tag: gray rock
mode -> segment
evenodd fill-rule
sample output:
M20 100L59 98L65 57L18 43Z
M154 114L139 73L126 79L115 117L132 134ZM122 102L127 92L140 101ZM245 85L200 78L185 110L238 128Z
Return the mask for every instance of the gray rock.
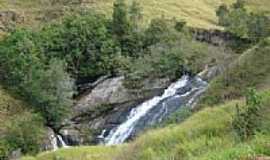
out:
M41 150L46 151L52 150L55 149L54 146L54 144L52 144L53 139L55 136L55 135L54 131L50 128L48 127L46 131L46 134L43 140L43 142L41 146Z
M214 66L210 67L206 66L204 70L200 73L199 72L199 77L203 79L204 81L208 81L208 82L210 81L222 73L223 71L222 67L218 66Z
M17 149L17 150L11 152L11 153L8 159L11 160L19 160L21 157L22 156L21 149Z
M66 123L60 131L60 133L63 137L65 141L69 145L77 145L88 144L91 142L90 137L97 137L104 128L112 128L126 120L126 115L131 109L144 101L153 97L161 94L165 88L167 88L170 83L170 79L166 78L162 79L150 80L148 79L143 82L143 88L135 90L133 89L129 89L124 86L124 77L116 77L114 78L107 79L98 84L86 95L78 99L76 104L73 108L73 113L69 123ZM97 132L88 133L88 135L82 130L88 129L92 130Z

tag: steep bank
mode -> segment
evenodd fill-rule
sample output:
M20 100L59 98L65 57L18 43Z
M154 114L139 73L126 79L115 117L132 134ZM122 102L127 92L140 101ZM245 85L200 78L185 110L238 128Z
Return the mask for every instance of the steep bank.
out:
M213 105L237 98L241 97L241 96L245 95L246 89L250 87L254 87L258 89L266 89L270 87L269 79L270 75L269 71L270 67L269 63L270 61L270 39L268 38L259 44L248 50L244 53L235 61L229 66L223 74L211 82L210 87L201 102L201 106L206 106Z
M148 132L140 137L132 143L113 147L87 147L64 149L55 152L39 154L36 158L30 157L23 158L23 160L51 160L57 157L66 160L71 160L75 159L80 160L108 160L112 159L129 160L146 160L167 159L174 158L172 159L218 160L229 160L234 159L238 160L243 159L252 159L270 156L269 144L270 140L269 123L270 125L270 111L269 107L270 103L270 94L269 90L267 92L261 93L263 100L263 107L261 116L263 124L260 128L262 132L257 134L251 140L244 142L240 142L237 138L231 126L233 116L234 116L236 103L242 105L244 101L232 101L220 106L207 108L195 114L183 123L178 125L172 125L165 128Z

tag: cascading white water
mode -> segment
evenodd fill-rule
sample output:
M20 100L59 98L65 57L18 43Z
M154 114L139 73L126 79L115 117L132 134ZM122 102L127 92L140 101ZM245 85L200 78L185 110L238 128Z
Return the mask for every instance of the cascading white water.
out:
M129 115L126 121L119 126L115 129L113 129L105 139L105 144L108 145L113 145L117 144L122 143L129 137L133 130L137 122L150 110L158 104L158 103L167 98L175 95L177 91L177 89L184 87L187 83L189 78L188 76L183 76L181 79L174 83L169 86L164 92L162 96L158 96L151 99L143 103L137 107L133 109L132 110Z
M69 147L68 144L67 146L62 137L63 136L58 135L57 134L58 141L59 139L60 145L61 147L65 148Z
M61 135L58 135L54 136L56 135L51 135L51 139L50 137L52 148L53 146L53 151L55 151L59 149L60 147L64 148L68 148L69 147L64 141Z
M100 139L101 139L105 138L106 129L105 128L99 136L96 137Z

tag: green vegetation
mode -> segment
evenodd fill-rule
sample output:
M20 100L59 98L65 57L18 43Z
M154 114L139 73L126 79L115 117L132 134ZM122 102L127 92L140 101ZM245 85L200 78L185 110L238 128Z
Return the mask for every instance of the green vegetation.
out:
M261 97L256 93L254 89L249 89L248 94L246 97L246 106L242 111L237 104L236 108L237 110L235 118L234 118L232 123L233 127L237 133L239 137L243 140L246 140L252 136L255 135L258 130L260 126L261 121L260 120L260 113L261 101Z
M35 34L29 31L23 30L17 30L10 36L6 39L0 42L1 53L0 58L2 75L4 84L11 90L18 94L30 104L33 106L35 111L41 111L42 114L47 121L47 122L51 121L54 123L60 123L60 120L45 116L52 116L55 118L60 116L63 120L62 113L54 112L58 110L64 110L61 108L70 106L71 104L70 100L72 96L73 84L68 74L65 73L65 67L64 63L59 60L51 60L48 62L44 60L45 58L40 53L37 48L37 43L36 39L40 39Z
M207 45L192 40L184 26L183 22L179 27L179 22L162 18L154 19L148 28L139 27L141 12L140 6L136 3L129 6L121 0L115 2L113 14L111 19L99 14L84 11L72 14L64 18L62 22L49 24L38 31L34 31L26 29L16 29L0 43L0 60L1 64L0 68L2 72L4 84L11 90L19 95L32 105L34 110L42 115L46 121L47 125L57 128L68 113L69 108L72 104L72 97L74 93L74 80L87 79L92 82L99 77L105 75L115 76L121 74L129 78L127 79L136 85L128 87L140 86L140 81L146 78L150 78L169 77L173 80L181 74L183 70L189 69L195 73L201 70L204 64L210 61L207 56L209 51ZM149 67L143 66L142 63L149 65ZM178 23L178 30L174 29Z
M213 106L213 105L225 102L226 100L230 100L238 98L244 96L247 88L253 87L261 89L268 89L270 84L268 80L270 75L269 76L270 64L269 66L270 58L270 38L264 40L257 45L248 50L239 57L223 74L212 81L208 90L204 97L202 98L201 103L202 106Z
M40 154L35 159L34 157L24 158L24 160L46 160L53 160L53 157L57 157L64 160L98 160L104 158L104 156L111 155L106 159L133 160L142 160L171 159L169 158L178 159L222 160L241 159L253 159L260 156L269 156L270 154L269 146L270 134L269 130L270 118L269 120L270 111L269 107L270 101L270 92L268 91L258 94L262 97L261 102L260 115L262 124L260 126L260 132L256 132L254 136L248 140L244 141L240 141L235 131L232 126L233 119L237 116L236 111L236 104L238 104L242 109L245 105L244 101L232 101L220 106L207 108L195 114L182 123L173 125L160 129L147 132L132 143L127 145L112 147L102 147L76 148L64 149L54 152ZM98 155L101 149L104 151L102 155ZM112 148L114 149L113 154L110 152Z
M147 0L137 0L143 8L145 17L144 20L144 24L148 24L151 20L151 19L160 17L162 15L169 18L176 17L175 19L187 21L188 26L203 28L220 28L217 24L217 18L215 15L215 11L221 3L225 3L228 5L234 2L236 0L196 0L192 1L180 0L169 0L165 1ZM76 8L80 7L87 8L111 15L113 7L114 0L87 0L82 3L79 3L84 1L76 0L69 1L63 0L58 1L52 0L34 0L36 1L28 0L22 0L14 2L9 0L0 0L0 10L13 10L26 17L23 26L39 26L38 24L46 22L49 20L55 19L69 13ZM267 0L247 0L248 10L257 11L269 11L270 2ZM127 2L132 3L132 0L127 0Z
M182 75L184 71L188 70L190 72L197 73L216 56L208 56L211 49L214 54L215 47L209 47L192 39L189 31L185 26L185 22L164 18L164 17L153 19L148 27L141 27L142 14L140 5L135 2L129 6L122 0L115 1L112 17L110 18L98 13L86 11L73 12L69 15L64 17L61 22L55 22L44 26L38 30L34 30L22 28L14 28L7 37L0 42L0 60L1 82L8 90L30 104L28 109L42 116L44 120L44 125L48 126L56 130L60 128L63 121L70 113L70 109L73 104L73 97L76 92L75 82L79 82L82 79L86 79L90 82L94 81L100 77L105 75L114 76L124 75L127 79L125 84L130 88L141 88L141 83L145 78L154 79L162 77L167 77L173 80ZM32 148L34 144L30 144L26 141L20 139L13 142L12 149L23 146L23 153L34 153L37 151ZM33 137L38 139L38 133L33 133ZM225 53L219 51L219 55ZM36 124L28 123L33 125L33 128ZM6 129L12 131L12 128Z
M38 153L40 150L40 146L42 143L42 139L44 135L43 121L41 117L38 115L32 114L28 112L25 112L10 118L10 120L6 120L5 123L4 130L5 130L2 136L1 135L0 146L0 152L2 157L0 158L5 158L8 156L10 152L15 150L20 149L23 154L29 153L27 154L33 153L31 154Z
M22 153L37 153L39 150L44 131L43 122L42 118L38 114L33 114L25 109L28 108L26 104L14 97L10 96L6 90L0 88L0 159L6 159L10 152L15 150L21 147Z
M262 12L258 13L249 12L245 7L245 1L241 0L237 0L237 2L232 5L231 8L228 7L224 4L219 7L216 12L216 13L219 18L219 24L225 27L225 29L229 32L230 32L239 37L249 39L254 42L257 42L269 36L270 36L270 20L268 16L267 18L267 14Z
M191 109L188 107L184 107L186 106L182 107L177 111L170 116L170 117L160 124L158 124L158 127L166 127L168 125L173 124L177 124L181 123L191 116L192 116L192 109Z
M25 154L30 156L22 159L27 160L111 160L155 160L176 159L191 160L202 159L209 160L253 159L257 156L270 156L269 144L270 138L270 94L269 90L270 68L270 23L268 13L270 4L268 0L232 1L218 0L214 2L210 0L196 0L192 1L180 0L172 0L162 1L146 0L141 2L120 0L93 1L90 5L80 0L75 0L71 3L65 0L55 0L41 1L23 0L19 2L1 0L0 8L11 8L20 13L26 12L27 18L20 26L33 26L26 29L12 24L7 35L0 42L0 80L5 89L0 88L0 159L6 159L12 151L19 149ZM44 126L48 126L56 130L60 128L64 119L68 117L76 91L76 85L82 81L93 82L102 76L125 76L125 86L132 89L140 89L144 84L145 79L149 80L163 78L168 78L173 81L185 72L196 74L201 71L207 66L222 65L224 60L232 56L222 48L195 41L190 30L186 25L198 28L223 29L241 39L233 42L236 48L247 50L242 54L226 69L223 74L212 81L207 92L200 102L199 107L206 107L201 111L192 115L191 110L183 108L170 117L162 126L170 125L164 128L148 131L131 143L112 147L81 147L62 149L55 152L48 152L39 154L35 157L30 157L39 152L45 131ZM253 90L246 93L249 87L266 90L258 94ZM24 100L27 104L10 97L6 90L18 98ZM246 100L231 101L246 96ZM88 7L96 11L84 10ZM144 8L146 17L142 17ZM54 19L58 22L50 22Z

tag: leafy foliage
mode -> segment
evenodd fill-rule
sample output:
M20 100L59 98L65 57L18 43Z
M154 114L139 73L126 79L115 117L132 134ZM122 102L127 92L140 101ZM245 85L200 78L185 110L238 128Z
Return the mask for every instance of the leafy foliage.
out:
M22 153L29 153L34 154L40 151L40 146L42 142L42 139L44 135L43 120L40 116L36 114L32 114L29 112L24 112L19 115L13 116L10 120L6 121L5 128L5 132L1 137L0 144L0 148L1 158L7 158L10 152L15 150L20 149Z
M246 8L245 7L245 2L242 0L236 0L238 1L234 3L230 9L224 4L222 5L217 9L216 14L218 16L219 20L219 24L225 27L226 30L241 38L244 38L249 39L254 42L258 42L258 41L267 37L270 35L270 19L267 15L266 13L258 13L248 12Z
M238 135L242 140L245 140L249 138L254 135L258 130L260 126L260 119L261 115L258 113L260 113L261 105L262 105L261 98L256 92L254 89L249 89L248 93L246 97L246 105L244 109L242 111L237 104L237 106L236 107L237 111L232 123L234 129Z
M265 85L266 87L269 86L269 81L268 81L270 65L269 66L270 56L269 52L270 50L269 43L270 45L270 39L267 39L260 42L260 43L249 50L243 53L243 55L238 58L223 74L219 76L211 82L210 86L206 93L201 100L201 106L211 106L217 104L223 103L229 100L235 99L244 96L247 88L254 87L257 89Z
M74 93L74 81L70 78L69 74L65 72L65 63L56 59L52 59L49 64L47 69L33 70L31 77L31 79L26 80L24 85L27 93L30 97L30 101L34 103L35 106L39 106L35 110L39 111L47 121L47 125L55 127L58 127L62 121L66 117L70 110L72 103L72 97Z
M70 100L72 97L71 90L73 90L73 85L72 81L69 76L66 72L65 65L61 62L56 60L47 62L43 54L41 54L39 48L38 43L40 39L40 36L34 33L30 32L26 30L16 30L8 38L1 42L1 51L0 57L1 65L1 69L3 72L4 77L3 78L5 84L11 89L21 96L31 104L32 104L34 110L41 112L44 117L48 122L51 121L58 123L58 118L54 119L46 117L47 116L57 117L58 116L62 116L61 109L59 108L68 107L71 105ZM54 111L49 111L53 108Z

